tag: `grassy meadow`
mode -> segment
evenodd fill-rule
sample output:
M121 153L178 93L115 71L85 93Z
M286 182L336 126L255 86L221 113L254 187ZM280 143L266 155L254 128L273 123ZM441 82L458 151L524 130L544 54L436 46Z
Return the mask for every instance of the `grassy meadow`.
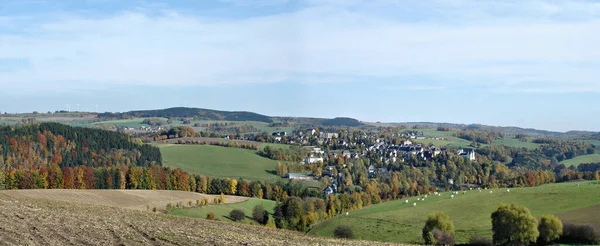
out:
M230 211L236 209L240 209L244 211L247 217L251 217L253 208L257 205L262 204L267 211L271 214L273 213L276 203L275 201L260 199L252 198L245 201L237 203L228 204L220 205L216 205L212 204L205 207L197 207L178 209L172 210L169 214L180 216L199 218L206 218L207 214L211 212L214 213L216 219L224 221L232 221L229 215ZM251 219L246 218L246 221L250 221Z
M415 244L422 244L421 230L428 215L433 212L442 211L448 213L456 228L456 240L460 243L466 243L472 235L485 236L491 238L491 213L502 203L514 203L528 207L536 217L548 214L555 214L564 219L590 223L600 226L600 216L590 217L581 214L591 211L599 212L589 208L600 204L600 184L589 185L589 181L578 183L568 183L552 184L531 188L510 189L510 193L505 189L483 190L482 192L472 191L450 198L451 192L446 192L439 196L431 195L424 201L417 201L416 197L409 198L409 204L405 203L404 199L371 206L355 211L350 212L348 216L340 215L316 225L308 234L328 237L332 237L333 232L338 225L347 225L352 228L357 239L392 242ZM417 203L416 208L411 204Z
M281 178L274 173L277 161L262 157L258 155L252 150L205 145L158 145L161 151L164 165L168 167L179 168L187 172L215 177L241 178L251 180L260 180L275 181Z
M584 163L599 163L600 161L600 154L592 154L588 155L576 156L575 158L567 160L565 160L559 163L563 164L568 167L569 166L577 166Z

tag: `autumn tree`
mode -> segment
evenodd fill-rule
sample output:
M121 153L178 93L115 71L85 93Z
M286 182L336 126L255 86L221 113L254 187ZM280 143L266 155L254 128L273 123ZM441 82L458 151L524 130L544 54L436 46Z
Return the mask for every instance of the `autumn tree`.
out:
M519 206L515 204L507 205L503 204L491 215L492 223L493 239L494 245L525 245L536 242L539 232L537 228L537 221L531 214L530 210L523 206Z
M226 202L225 197L225 196L222 192L220 195L219 203L225 203Z
M423 239L425 240L425 244L434 244L439 242L442 237L446 236L445 233L449 236L454 236L454 226L448 215L444 212L437 212L429 215L424 227L423 226L422 233ZM440 231L437 239L434 234L434 230Z
M560 219L553 215L547 215L541 217L538 227L539 235L538 239L538 243L542 243L546 245L550 244L556 240L559 239L563 232L563 225Z

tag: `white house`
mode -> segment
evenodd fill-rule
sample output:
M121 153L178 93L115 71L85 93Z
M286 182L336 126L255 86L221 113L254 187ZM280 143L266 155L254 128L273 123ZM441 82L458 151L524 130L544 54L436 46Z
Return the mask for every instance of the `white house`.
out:
M476 159L475 155L475 151L471 149L459 149L457 152L458 155L470 160L471 161L475 161Z
M321 157L316 157L310 156L312 157L308 157L303 161L307 164L322 162L321 163L323 162L323 158Z

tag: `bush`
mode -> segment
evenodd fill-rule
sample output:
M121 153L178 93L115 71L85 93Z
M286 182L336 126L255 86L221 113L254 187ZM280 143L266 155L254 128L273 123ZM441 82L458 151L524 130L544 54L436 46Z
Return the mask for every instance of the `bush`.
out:
M257 204L253 209L253 211L252 216L255 221L261 224L266 224L269 218L268 216L268 212L265 210L263 205L261 204Z
M206 219L211 220L215 220L215 216L213 212L209 212L207 215Z
M239 209L233 209L229 214L230 217L235 221L240 221L244 219L245 217L245 212Z
M530 211L526 207L515 205L517 204L508 205L502 204L491 216L492 221L493 241L494 245L525 245L536 242L539 232L537 228L537 220L532 216Z
M469 245L476 246L493 246L493 242L489 238L478 236L474 236L470 239L469 244Z
M544 244L546 245L551 243L560 238L563 232L563 226L562 221L557 218L556 216L552 215L548 215L546 216L542 216L539 223L538 227L539 235L537 242L540 244Z
M600 235L594 226L590 225L577 225L567 222L563 222L563 233L558 242L564 244L586 244L591 245L600 243Z
M339 225L334 231L334 236L337 238L341 238L350 239L354 237L352 229L348 226L344 225Z
M435 241L436 245L453 245L455 242L455 240L453 236L446 232L436 229L434 229L432 233Z
M438 230L438 236L442 237L446 235L440 235L440 232L444 232L448 236L452 237L454 234L454 226L452 222L447 214L443 212L436 212L438 213L433 213L429 215L424 227L423 226L422 233L423 239L425 240L425 244L432 244L436 243L436 239L434 234L434 230Z

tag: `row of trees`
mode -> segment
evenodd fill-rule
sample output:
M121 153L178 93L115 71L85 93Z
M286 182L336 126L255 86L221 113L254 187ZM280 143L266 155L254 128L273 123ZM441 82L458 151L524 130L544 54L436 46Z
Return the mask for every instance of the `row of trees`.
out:
M458 131L455 135L456 137L470 141L473 141L477 143L486 144L490 144L494 142L494 141L503 137L504 137L502 133L500 133L489 131L462 130L464 131Z
M498 209L491 214L493 237L493 241L482 237L472 237L470 244L474 245L550 245L554 243L571 244L596 244L600 242L600 234L593 226L587 225L576 225L568 223L564 223L554 215L547 215L543 216L538 220L533 216L528 208L514 204L508 205L502 204ZM430 214L422 230L423 238L426 244L446 245L450 245L454 244L454 237L455 229L453 223L445 212L438 212Z

